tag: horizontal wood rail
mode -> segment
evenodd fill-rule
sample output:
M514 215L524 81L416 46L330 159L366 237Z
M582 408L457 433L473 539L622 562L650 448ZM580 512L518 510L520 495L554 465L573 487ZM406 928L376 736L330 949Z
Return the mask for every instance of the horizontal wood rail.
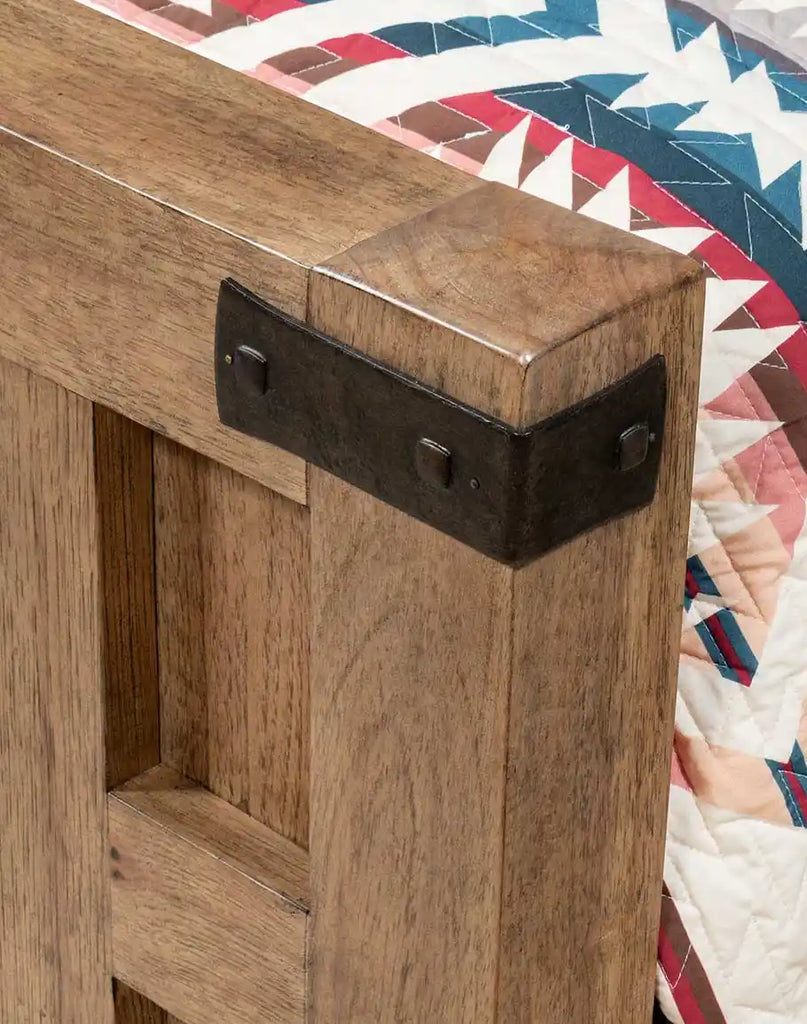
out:
M220 426L216 414L210 346L219 281L230 274L297 317L306 317L307 269L388 227L476 187L474 179L284 95L98 15L74 2L2 0L0 34L0 220L4 225L4 318L2 351L13 360L252 477L298 501L306 501L305 465L301 460ZM26 40L26 61L21 68L16 57L21 37ZM43 148L39 150L7 133L13 132Z
M1 437L8 586L0 589L0 708L16 725L0 733L0 776L14 779L25 799L0 801L0 827L15 838L0 845L0 1019L11 1024L113 1024L174 1024L154 1003L187 1024L583 1024L649 1024L656 946L704 288L699 266L657 246L497 184L487 184L70 1L0 0L0 383L9 393ZM584 534L520 569L504 566L284 451L220 424L213 375L216 293L227 276L321 332L517 429L565 410L659 355L666 361L667 403L657 495L647 507ZM111 857L104 872L104 713Z
M209 352L219 280L235 267L258 289L267 290L303 315L305 308L305 271L295 264L284 264L285 273L275 273L273 258L251 245L155 202L15 137L0 133L0 174L5 184L0 196L0 217L4 226L4 306L8 314L1 334L4 355L77 393L245 473L299 502L306 500L305 465L300 459L220 426L216 412L213 367ZM62 198L54 211L48 199L55 191Z
M115 976L187 1024L301 1024L304 1020L305 955L309 897L307 855L293 844L170 769L159 766L134 779L109 795L109 830L112 903L113 968Z

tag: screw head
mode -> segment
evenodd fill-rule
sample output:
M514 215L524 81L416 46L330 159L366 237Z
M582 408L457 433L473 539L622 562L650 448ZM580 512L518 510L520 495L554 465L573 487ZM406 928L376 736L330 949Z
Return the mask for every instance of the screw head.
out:
M239 345L232 357L235 379L240 389L247 395L254 397L260 397L266 393L268 381L268 370L266 357L258 351L246 345Z
M641 422L633 425L622 433L618 442L618 467L620 471L627 472L638 467L647 459L650 440L650 432L647 422Z
M224 361L227 365L231 365L233 361L233 359L232 355L228 353L224 357Z
M446 489L450 487L452 474L452 456L450 450L437 442L423 436L417 443L415 450L415 463L417 471L423 481L435 487Z

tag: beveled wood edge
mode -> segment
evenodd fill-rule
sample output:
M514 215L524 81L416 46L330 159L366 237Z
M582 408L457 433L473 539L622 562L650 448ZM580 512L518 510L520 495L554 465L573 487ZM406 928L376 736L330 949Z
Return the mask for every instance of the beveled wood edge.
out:
M705 299L706 272L692 260L692 270L673 283L639 295L627 305L592 321L583 332L563 337L543 351L525 354L509 352L482 334L462 330L441 315L389 295L326 264L312 268L309 286L309 320L315 327L328 333L326 307L342 287L360 294L368 315L356 331L338 340L413 377L455 399L523 430L606 387L637 368L626 347L624 364L615 375L612 361L602 364L600 374L592 353L603 347L603 329L626 320L637 307L651 306L666 298L672 303L678 294L691 288L699 289ZM446 348L440 352L426 343L420 352L405 351L374 333L370 325L375 316L394 318L402 327L415 320L428 338L440 337ZM563 379L563 365L581 359L592 360L592 373L585 387L580 380L572 390ZM690 358L699 359L699 350L691 349Z
M312 268L309 278L309 321L320 330L329 331L330 310L351 293L352 316L342 320L341 341L474 407L518 427L526 427L614 382L612 352L591 368L586 392L568 392L558 379L572 374L571 362L583 358L595 364L613 344L609 325L630 322L633 311L693 286L703 288L706 272L697 260L500 184L480 182L478 188L404 221ZM399 344L398 337L409 337L409 344ZM624 374L637 367L627 364Z

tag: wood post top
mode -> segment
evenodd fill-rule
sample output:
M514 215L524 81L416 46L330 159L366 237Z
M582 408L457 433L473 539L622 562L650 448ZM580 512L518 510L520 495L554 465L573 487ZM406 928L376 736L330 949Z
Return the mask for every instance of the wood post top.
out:
M463 400L520 426L554 410L539 407L526 396L536 375L545 373L544 358L631 309L696 281L704 274L697 261L501 184L486 183L360 243L315 269L318 273L357 288L395 307L402 320L413 314L429 323L428 344L394 352L383 346L376 333L360 331L343 340ZM479 379L496 382L479 391Z
M501 184L487 183L369 238L316 269L378 294L394 303L416 309L526 367L549 350L608 319L637 302L661 294L698 277L702 271L696 261L629 234Z

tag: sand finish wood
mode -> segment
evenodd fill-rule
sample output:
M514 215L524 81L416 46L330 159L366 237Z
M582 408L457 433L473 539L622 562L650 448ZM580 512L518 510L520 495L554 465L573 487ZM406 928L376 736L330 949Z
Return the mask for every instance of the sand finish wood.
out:
M495 186L486 186L335 259L311 283L309 317L314 326L411 372L417 361L419 377L518 425L562 409L661 352L669 361L669 414L658 494L651 507L585 535L521 570L505 569L318 470L311 473L313 581L312 732L312 1011L314 1024L423 1020L565 1024L571 1021L647 1024L651 1006L675 683L674 656L686 527L686 484L693 442L703 285L694 263L606 228L583 229L580 219ZM586 810L594 801L603 828L592 830ZM462 281L462 302L443 282Z
M0 1018L24 1024L44 1013L56 1024L111 1024L113 966L121 1024L166 1024L156 1005L186 1023L393 1024L434 1020L446 1024L646 1024L650 1014L674 692L674 659L704 285L692 262L499 185L481 185L450 168L71 3L0 0L1 355L20 365L0 364L3 401L0 635L0 823L11 838L0 848ZM217 286L227 275L315 328L519 427L566 408L662 352L669 369L669 412L657 498L649 508L596 530L516 572L488 559L283 452L221 426L216 412L212 352ZM106 684L110 832L106 858L102 711ZM159 757L171 762L118 785ZM310 642L310 813L307 799ZM587 821L596 801L601 828Z
M1 121L11 130L34 139L163 203L184 211L307 267L476 186L472 177L272 88L72 3L55 0L0 0L0 94L3 98ZM18 60L20 38L26 40L24 63ZM92 97L93 118L87 118L87 97ZM227 188L222 187L221 167L226 167Z
M161 438L155 438L156 547L163 761L304 847L308 844L309 752L308 654L309 640L309 511L222 466Z
M91 404L5 361L0 361L0 407L3 411L0 456L0 779L0 1020L21 1024L44 1019L62 1024L112 1024L105 862L104 751L102 708L101 635L93 449L93 416Z
M302 315L305 307L305 270L76 166L26 142L0 133L0 170L5 185L0 195L0 222L4 227L3 270L4 319L3 352L24 366L123 415L253 476L297 501L305 501L305 467L300 459L226 429L218 422L210 347L219 281L236 267L243 277ZM50 199L55 192L61 199L54 209Z
M300 459L222 427L216 415L210 346L219 280L236 272L242 283L294 315L305 317L308 267L475 186L473 178L383 138L73 3L0 0L0 172L6 185L0 198L0 218L4 225L4 352L17 362L245 474L302 503L306 500L305 466ZM20 37L27 40L25 62L17 59ZM227 165L228 188L221 188L220 167ZM70 345L53 347L53 337L70 337ZM91 98L93 118L85 116Z
M166 768L157 767L109 796L110 834L109 870L112 881L112 931L115 975L187 1024L302 1024L304 1011L304 968L308 879L307 858L303 851L197 785Z

